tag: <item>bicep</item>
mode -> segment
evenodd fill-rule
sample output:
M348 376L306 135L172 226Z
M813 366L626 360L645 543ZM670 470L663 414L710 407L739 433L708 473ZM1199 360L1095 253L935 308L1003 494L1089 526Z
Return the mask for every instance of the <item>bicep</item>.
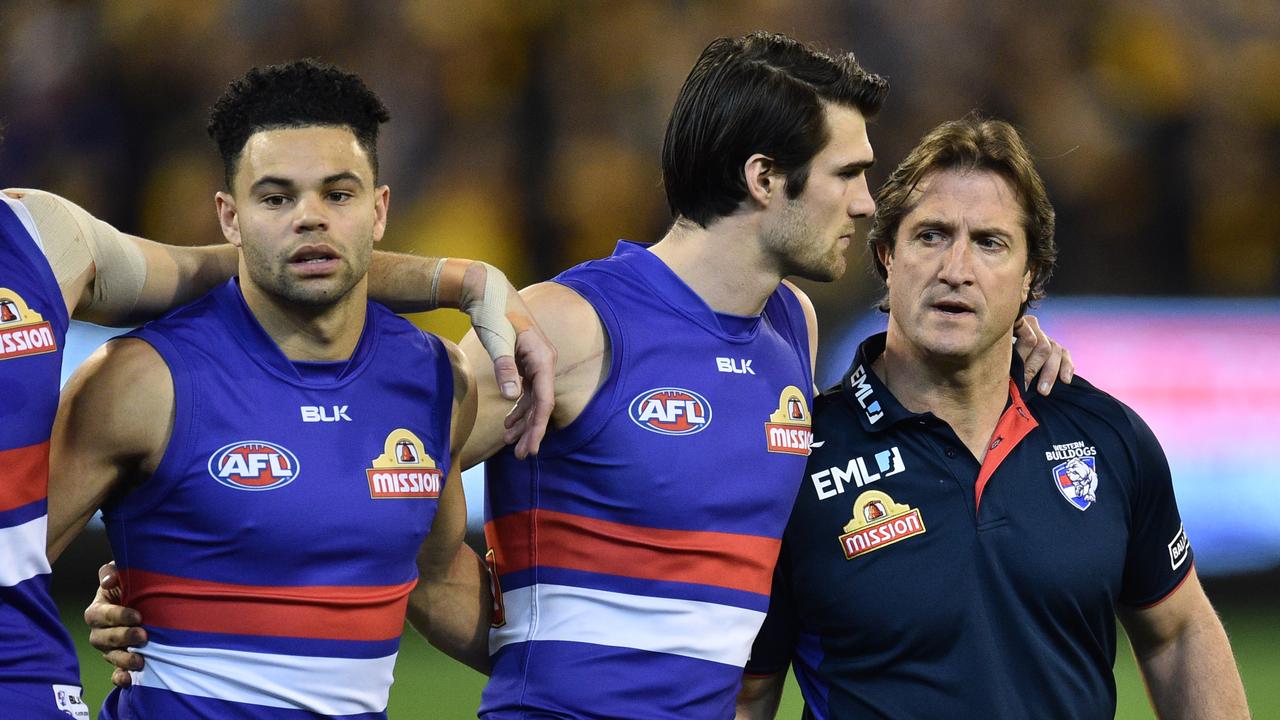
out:
M1209 620L1218 621L1193 567L1178 587L1157 603L1146 607L1119 606L1117 612L1136 654L1140 660L1180 637L1186 629L1200 622Z
M48 540L51 558L60 553L111 493L127 479L153 469L163 453L172 421L173 391L167 368L152 348L140 340L111 341L93 354L74 374L63 391L50 442L50 468L48 498L49 531Z

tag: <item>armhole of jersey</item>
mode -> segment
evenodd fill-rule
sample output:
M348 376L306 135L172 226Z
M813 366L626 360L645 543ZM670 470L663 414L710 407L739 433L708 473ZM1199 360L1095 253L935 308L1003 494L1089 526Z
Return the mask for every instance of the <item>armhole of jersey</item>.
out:
M10 226L3 228L19 242L24 235L30 240L31 246L26 248L19 248L19 252L26 256L33 272L39 277L41 284L52 296L44 299L45 306L51 308L56 317L50 319L58 332L60 345L64 345L63 339L68 329L70 318L61 289L45 255L43 241L28 210L22 203L7 196L0 192L0 200L12 215L12 217L0 210L0 225ZM16 228L11 224L16 221Z
M813 376L814 359L810 356L810 344L808 336L808 327L803 308L794 291L784 283L779 283L778 290L775 295L781 307L781 312L777 314L784 319L789 335L789 341L797 351L802 365L802 371L808 380L808 392L812 392L812 388L817 385Z
M131 491L113 498L103 509L104 517L126 519L146 514L164 501L173 490L172 483L163 482L173 468L181 474L185 463L190 461L195 430L194 425L195 412L191 405L195 402L194 379L181 355L167 338L144 327L123 336L119 339L132 338L144 341L156 351L169 369L174 395L174 418L167 445L152 477Z
M441 388L437 401L436 412L442 414L445 425L442 435L442 449L443 457L437 464L446 479L453 462L452 451L452 429L453 417L452 413L455 390L453 369L449 354L442 341L431 333L420 330L428 345L436 355L437 386Z
M625 365L623 361L626 345L622 325L609 302L591 285L573 278L560 278L553 281L572 290L589 303L594 310L605 331L610 359L609 371L601 384L578 417L565 428L548 437L552 441L550 449L545 444L542 452L551 457L571 453L590 440L603 429L610 417L610 410L616 406L623 383Z

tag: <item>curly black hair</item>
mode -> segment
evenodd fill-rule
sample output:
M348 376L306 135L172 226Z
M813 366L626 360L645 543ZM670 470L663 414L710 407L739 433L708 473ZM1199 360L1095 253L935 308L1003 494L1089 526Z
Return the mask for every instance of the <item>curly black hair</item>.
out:
M231 84L211 109L207 131L217 145L224 164L225 182L230 189L244 145L254 133L270 129L316 126L342 126L351 130L370 159L375 178L378 174L377 141L379 126L390 119L390 114L378 96L356 75L329 64L310 59L302 59L283 64L255 67Z

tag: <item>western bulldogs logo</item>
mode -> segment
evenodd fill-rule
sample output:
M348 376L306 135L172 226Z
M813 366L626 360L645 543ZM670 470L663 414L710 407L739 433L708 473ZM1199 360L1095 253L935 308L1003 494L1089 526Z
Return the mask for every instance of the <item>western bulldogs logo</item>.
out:
M695 392L679 388L658 388L643 392L630 403L629 414L634 423L649 431L666 435L689 435L702 431L710 424L712 417L711 407L705 398Z
M220 483L235 489L249 491L261 491L278 489L290 483L298 477L299 463L296 456L289 450L277 444L260 441L241 441L227 445L214 453L209 459L208 470L211 476Z
M1087 510L1096 500L1098 480L1095 457L1076 457L1054 467L1052 472L1059 492L1075 507L1082 511Z

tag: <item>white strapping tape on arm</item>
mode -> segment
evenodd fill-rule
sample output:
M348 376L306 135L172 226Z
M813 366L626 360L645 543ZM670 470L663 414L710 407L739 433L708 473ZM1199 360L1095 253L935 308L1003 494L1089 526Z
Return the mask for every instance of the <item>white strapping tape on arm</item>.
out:
M57 195L39 190L21 189L13 191L31 214L40 233L45 253L59 285L64 287L80 276L91 264L96 267L90 304L100 314L117 317L127 316L137 304L146 281L147 264L142 252L133 241L108 224L96 218L77 205Z
M482 262L486 273L485 280L484 296L477 306L469 309L471 321L479 339L493 359L505 355L514 355L516 336L516 332L506 316L509 284L505 275L498 268Z

